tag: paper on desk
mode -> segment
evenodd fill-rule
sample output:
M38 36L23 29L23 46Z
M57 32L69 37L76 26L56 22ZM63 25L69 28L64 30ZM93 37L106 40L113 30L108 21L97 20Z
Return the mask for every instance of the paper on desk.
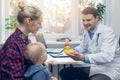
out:
M48 48L46 49L47 53L61 53L63 50L63 48Z

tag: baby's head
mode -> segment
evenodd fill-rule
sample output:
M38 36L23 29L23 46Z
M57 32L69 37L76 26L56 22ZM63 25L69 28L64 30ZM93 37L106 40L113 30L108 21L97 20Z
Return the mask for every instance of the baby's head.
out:
M38 42L33 42L35 43L31 43L27 45L27 48L25 54L26 59L29 59L32 63L37 64L41 64L46 61L47 57L47 56L46 52L45 47L42 43Z

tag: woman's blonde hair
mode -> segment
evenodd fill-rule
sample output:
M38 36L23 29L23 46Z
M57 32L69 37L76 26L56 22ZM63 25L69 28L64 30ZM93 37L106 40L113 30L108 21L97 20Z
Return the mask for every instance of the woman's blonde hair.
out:
M20 7L20 12L19 10L17 18L19 23L23 23L26 17L27 18L31 18L31 20L36 20L40 18L41 18L42 13L37 7L33 6L28 6L22 1L21 0L18 4L19 9Z

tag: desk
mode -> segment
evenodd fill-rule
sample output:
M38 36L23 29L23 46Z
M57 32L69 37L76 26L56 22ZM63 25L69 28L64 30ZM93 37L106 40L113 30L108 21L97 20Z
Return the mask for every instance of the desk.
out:
M54 61L54 64L56 65L49 65L49 69L52 73L54 76L58 78L58 80L61 80L59 75L59 71L64 68L69 67L72 65L72 66L79 67L84 67L88 66L86 67L91 66L96 66L92 64L88 64L81 61L75 61L71 58L69 57L55 58L54 58L48 54L48 58L46 62L53 61Z

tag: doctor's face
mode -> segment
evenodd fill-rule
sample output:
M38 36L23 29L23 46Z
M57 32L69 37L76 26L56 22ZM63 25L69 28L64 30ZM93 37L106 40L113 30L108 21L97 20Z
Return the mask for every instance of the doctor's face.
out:
M94 17L92 14L88 14L86 15L82 14L82 18L84 29L88 31L92 31L96 25L98 21L98 16Z

